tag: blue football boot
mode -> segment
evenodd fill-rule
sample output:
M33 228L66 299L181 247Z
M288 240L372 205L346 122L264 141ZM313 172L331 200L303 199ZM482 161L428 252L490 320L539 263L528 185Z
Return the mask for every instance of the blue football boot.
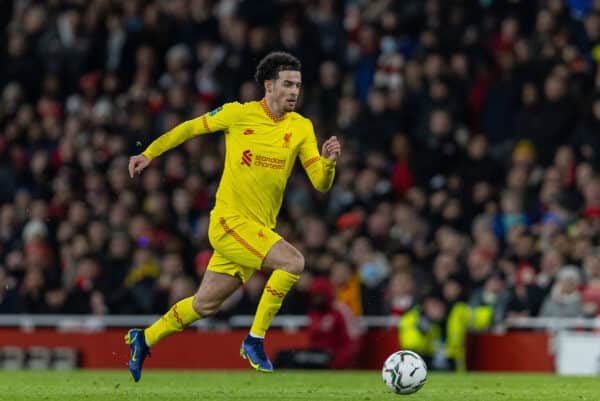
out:
M135 382L139 381L141 377L143 363L146 357L150 355L150 349L147 345L145 339L144 330L140 329L130 329L124 337L126 344L130 345L131 356L128 364L128 368L131 375Z
M241 346L240 353L241 357L248 360L251 366L258 371L268 373L273 372L273 367L264 350L264 339L260 338L256 338L248 335L244 340Z

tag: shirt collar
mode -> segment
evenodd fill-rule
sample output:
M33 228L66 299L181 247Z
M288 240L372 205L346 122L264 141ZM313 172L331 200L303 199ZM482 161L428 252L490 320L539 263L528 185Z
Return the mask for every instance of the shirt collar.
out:
M274 122L279 122L283 121L286 117L287 113L286 113L281 117L276 117L270 110L266 102L266 98L263 98L259 103L266 115Z

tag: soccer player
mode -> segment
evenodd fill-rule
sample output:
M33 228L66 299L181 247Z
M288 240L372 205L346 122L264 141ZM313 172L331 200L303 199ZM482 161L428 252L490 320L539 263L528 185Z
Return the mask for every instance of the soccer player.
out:
M255 76L257 82L266 89L263 100L241 104L237 102L227 103L197 118L184 122L156 139L141 154L131 157L128 168L131 177L143 171L155 157L195 136L224 130L226 149L224 170L217 193L215 205L210 215L209 239L214 251L197 293L192 297L181 300L157 321L146 329L130 329L124 338L130 346L131 356L128 366L134 381L140 380L143 363L151 348L165 337L182 330L196 320L213 315L230 295L250 278L254 272L266 267L274 270L265 286L249 333L241 344L240 355L249 361L251 366L260 372L273 372L273 367L264 350L264 338L272 320L279 310L285 296L297 280L304 269L304 258L300 252L273 230L282 201L286 184L298 156L313 186L319 191L328 191L333 183L336 161L342 148L335 135L325 141L320 155L311 121L294 111L301 88L301 62L291 54L273 51L258 64Z

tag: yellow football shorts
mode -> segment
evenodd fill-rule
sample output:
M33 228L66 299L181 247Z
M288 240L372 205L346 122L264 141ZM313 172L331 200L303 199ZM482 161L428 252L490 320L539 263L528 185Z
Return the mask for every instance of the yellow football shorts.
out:
M213 210L211 213L208 234L210 243L215 250L208 264L207 269L216 272L239 277L244 284L256 271L261 269L263 261L272 246L282 238L281 236L267 227L240 215L218 212Z

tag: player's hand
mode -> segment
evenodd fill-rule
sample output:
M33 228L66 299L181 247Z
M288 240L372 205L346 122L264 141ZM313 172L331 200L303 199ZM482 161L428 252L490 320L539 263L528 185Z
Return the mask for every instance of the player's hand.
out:
M336 161L341 153L341 145L336 136L331 136L328 140L324 142L322 149L322 156L332 161Z
M131 178L133 178L135 174L139 174L150 164L150 160L142 154L130 157L128 168L129 172Z

